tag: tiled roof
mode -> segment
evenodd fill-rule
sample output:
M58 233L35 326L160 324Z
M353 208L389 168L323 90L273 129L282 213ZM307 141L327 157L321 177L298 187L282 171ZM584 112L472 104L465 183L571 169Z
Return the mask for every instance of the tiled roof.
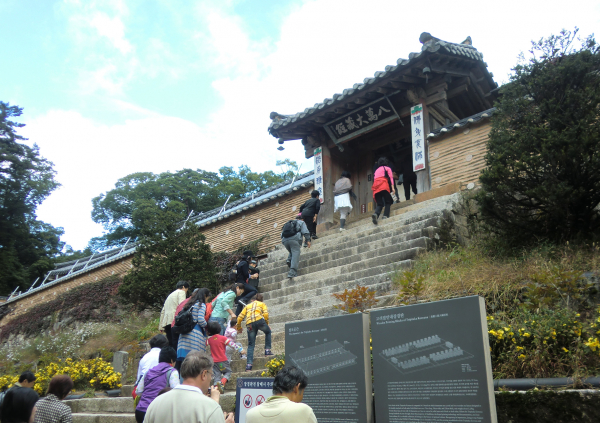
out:
M496 108L492 108L487 110L486 110L458 121L449 125L437 129L431 132L427 136L427 138L435 138L446 134L451 132L455 129L461 128L480 121L491 117L496 111Z
M296 178L278 184L254 194L227 204L224 211L222 207L190 217L190 221L202 227L222 220L272 200L292 193L314 184L314 170L300 175ZM130 242L123 246L100 253L95 253L91 256L67 262L57 264L54 269L47 274L43 285L39 285L30 290L11 297L7 302L11 302L65 281L93 269L126 257L133 254L137 246L136 242ZM46 280L56 276L56 279Z
M366 77L362 83L355 83L352 88L344 89L341 94L338 93L329 98L324 99L322 103L317 103L312 107L307 108L302 112L297 113L293 115L283 115L276 113L272 113L272 117L276 116L280 119L274 119L269 126L269 132L272 134L278 130L288 125L313 114L325 108L342 102L355 94L366 90L372 85L392 75L397 74L406 69L418 58L426 54L431 54L440 52L449 55L463 57L479 61L487 66L483 60L483 54L477 51L472 45L451 43L432 37L428 33L422 33L421 38L426 34L430 41L424 43L421 52L414 52L409 54L408 59L399 58L396 62L396 65L390 65L386 66L384 71L377 71L372 78ZM470 43L470 36L468 39Z

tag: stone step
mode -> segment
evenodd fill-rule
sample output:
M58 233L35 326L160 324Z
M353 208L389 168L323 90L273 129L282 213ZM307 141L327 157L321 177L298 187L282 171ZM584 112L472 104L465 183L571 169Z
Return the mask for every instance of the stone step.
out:
M98 414L90 413L76 413L72 415L72 422L75 423L136 423L136 421L134 413L96 413Z
M300 254L300 268L305 268L316 262L317 263L323 262L335 256L342 257L352 255L362 250L366 250L378 245L380 246L389 245L391 238L395 238L395 242L399 242L415 238L421 236L436 236L436 233L418 234L418 232L430 227L438 229L441 222L441 216L434 216L427 219L405 225L379 225L370 231L365 231L361 237L357 236L351 236L339 238L324 239L319 247L303 248ZM261 270L261 285L269 284L267 279L272 276L288 270L285 262L288 256L287 250L283 249L278 260L271 263L268 269Z
M303 249L300 256L299 268L309 272L317 271L324 266L336 267L336 260L350 257L380 248L396 245L400 248L406 248L399 244L422 237L435 238L439 231L439 218L432 218L425 221L401 227L395 227L391 230L385 233L381 233L373 234L361 239L339 239L337 243L327 241L326 248L318 253ZM271 281L271 277L283 273L287 273L288 269L285 259L282 259L273 269L266 272L261 272L261 285L268 285Z
M310 260L306 268L300 267L298 270L301 275L314 275L315 280L320 277L319 272L330 270L337 268L341 268L341 272L357 263L364 263L367 267L370 260L382 257L397 255L404 251L408 251L418 248L428 250L434 247L435 242L428 236L423 236L423 233L427 234L435 232L435 228L430 228L426 231L421 230L410 232L412 239L404 240L406 236L402 235L395 237L387 238L376 244L370 244L359 247L355 247L356 252L349 250L342 252L336 251L322 256ZM287 277L287 265L279 276L270 278L272 282L283 277ZM265 295L265 299L272 299L272 291L269 295ZM390 262L395 262L397 259L390 258ZM265 291L266 293L269 285L265 285Z
M130 395L129 397L103 398L85 398L74 400L67 400L63 402L70 407L73 413L126 413L133 412L134 408L134 403L133 399Z
M219 403L221 407L224 412L235 412L236 392L234 388L233 390L229 391L225 391L225 393L220 395Z
M336 311L332 305L328 305L323 307L316 307L309 310L302 310L291 312L281 316L276 322L270 323L270 327L273 333L273 334L280 333L284 333L285 324L303 320L309 320L323 317L327 314ZM375 309L392 306L397 298L397 294L388 294L374 297L378 300L378 304L370 309Z
M414 260L418 254L428 250L424 245L412 248L393 252L389 254L381 255L362 260L356 261L346 266L340 266L311 273L305 273L299 268L299 276L289 280L286 275L280 276L277 281L263 287L265 302L268 306L268 300L276 297L281 296L281 292L271 292L273 291L292 286L300 287L302 284L313 281L318 281L324 286L343 282L356 280L364 277L393 271L393 267L390 269L379 269L379 267L392 264L396 264L400 267L404 267L401 262Z
M357 281L348 281L342 284L317 289L317 290L302 292L302 295L291 295L277 299L285 302L272 307L273 311L269 307L270 313L274 314L273 322L281 321L279 316L284 316L291 310L304 310L309 311L314 308L321 308L327 306L333 307L342 303L331 294L336 293L341 293L346 289L352 289L356 287ZM392 282L389 275L384 274L367 278L366 282L359 285L368 287L369 291L374 291L376 296L387 295L392 289ZM318 296L316 291L321 292Z
M123 385L121 388L121 396L124 397L131 397L134 387L134 385Z
M396 230L405 226L410 226L409 230L419 229L428 226L439 226L440 218L444 215L444 210L434 210L428 212L411 216L395 216L382 221L376 226L371 223L362 225L354 229L349 229L345 231L331 234L315 240L310 249L303 249L306 254L305 260L320 254L322 249L329 248L332 244L337 245L341 243L340 239L358 242L361 238ZM278 266L279 261L286 258L288 253L282 245L278 245L269 255L269 257L261 262L261 280L263 273L269 275L269 271ZM420 222L431 220L432 218L435 220L426 224Z

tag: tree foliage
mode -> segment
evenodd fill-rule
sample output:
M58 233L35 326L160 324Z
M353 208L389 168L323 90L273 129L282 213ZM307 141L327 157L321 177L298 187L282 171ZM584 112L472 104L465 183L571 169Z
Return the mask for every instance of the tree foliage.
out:
M532 43L531 57L527 62L523 59L515 68L510 82L502 88L502 94L493 117L485 168L480 177L483 189L478 197L483 215L492 231L499 234L512 245L522 245L536 239L545 239L556 242L579 238L587 238L597 233L600 223L598 207L600 200L600 51L593 37L582 40L577 37L576 29Z
M148 220L149 224L142 228L140 241L132 261L134 267L124 278L119 290L120 295L128 302L140 308L161 308L166 298L175 288L177 282L181 280L189 280L192 288L209 286L213 284L215 276L212 254L210 250L210 246L205 243L205 237L200 231L200 227L194 224L185 224L182 228L179 212L168 211L160 212ZM155 208L150 208L150 213L155 212Z
M184 169L175 173L167 172L156 174L148 172L132 174L118 180L114 189L100 195L92 200L93 205L92 220L103 225L107 233L101 237L92 239L90 246L94 251L124 243L127 238L136 239L141 233L142 227L147 224L147 219L158 219L164 213L176 214L183 221L191 213L205 212L222 206L231 194L230 203L250 194L255 193L291 178L297 168L294 162L286 161L277 164L286 165L286 169L280 173L269 171L261 173L252 172L248 166L241 166L237 171L230 167L221 167L218 173L201 170Z
M40 156L38 145L31 147L20 142L26 140L15 131L24 125L10 119L22 115L22 108L0 102L0 270L0 292L7 294L18 286L25 289L35 280L53 267L52 257L63 249L60 240L63 230L36 219L36 208L59 185L54 179L55 172L51 162Z

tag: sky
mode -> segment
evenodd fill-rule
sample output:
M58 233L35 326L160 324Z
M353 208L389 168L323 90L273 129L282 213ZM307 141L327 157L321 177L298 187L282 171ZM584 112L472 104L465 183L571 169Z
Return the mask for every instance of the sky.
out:
M0 71L0 100L25 108L19 121L27 125L18 132L40 147L41 155L53 162L60 187L50 195L38 209L38 218L66 230L62 240L76 249L83 249L92 237L102 235L103 228L91 220L91 199L113 188L118 179L135 172L172 172L185 168L217 171L220 167L248 165L253 171L277 170L276 160L289 158L301 164L301 172L312 170L312 160L306 160L300 141L285 142L285 151L277 151L277 140L268 134L269 112L293 114L324 100L420 49L419 36L423 31L448 42L461 42L469 35L499 84L506 82L520 52L527 52L531 41L578 26L582 35L590 35L600 27L600 1L580 0L575 4L562 1L474 1L335 0L0 0L0 39L4 40Z

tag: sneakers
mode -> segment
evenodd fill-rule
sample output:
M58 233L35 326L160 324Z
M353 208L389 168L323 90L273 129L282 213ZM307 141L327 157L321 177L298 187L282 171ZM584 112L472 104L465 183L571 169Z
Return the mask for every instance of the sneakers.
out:
M246 367L245 371L247 372L252 371L252 364L247 364Z
M388 217L387 216L383 216L382 219L388 219Z
M243 360L246 360L247 359L247 355L246 354L242 354L240 358Z
M345 231L345 228L339 228L340 231Z
M265 356L270 356L274 355L270 349L265 349Z
M378 216L374 213L373 215L372 213L372 220L373 224L377 225L378 221L377 223Z
M311 238L312 236L312 240L313 238L314 240L318 239L318 236L316 234L312 234Z

